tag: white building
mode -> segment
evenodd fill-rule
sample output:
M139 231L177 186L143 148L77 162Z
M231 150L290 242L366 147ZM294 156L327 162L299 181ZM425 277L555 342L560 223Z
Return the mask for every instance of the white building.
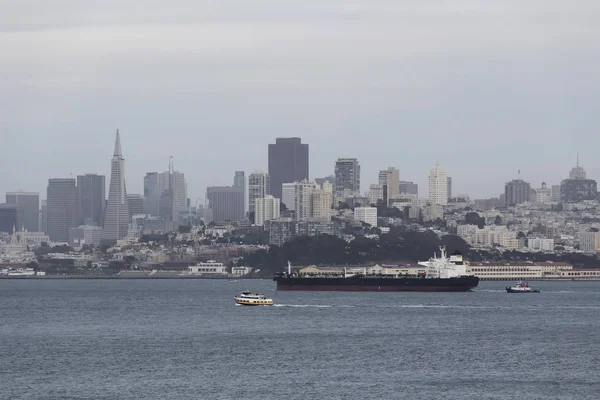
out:
M254 268L243 266L234 266L236 267L232 267L232 275L242 276L245 275L249 274L252 270Z
M213 260L210 260L206 262L198 262L196 265L187 267L190 274L200 274L221 275L226 275L227 273L226 268L223 263L220 263Z
M553 252L554 250L554 239L538 238L528 238L528 249L532 251L536 251Z
M270 184L270 179L269 174L261 171L256 171L249 174L248 185L249 207L249 213L255 212L255 200L259 198L265 198L271 193Z
M314 182L310 182L306 180L301 181L303 182L295 182L294 202L295 220L298 221L303 221L307 219L312 217L313 213L313 193L317 186Z
M378 224L377 221L377 207L356 207L354 210L354 220L364 222L376 228Z
M367 195L369 199L369 204L373 204L377 205L378 201L383 201L384 197L383 195L384 193L383 186L380 184L373 184L369 186L369 191ZM386 171L382 171L380 172L384 172Z
M535 202L541 204L548 204L552 202L553 201L552 196L552 189L547 187L546 182L542 183L541 188L535 189Z
M259 226L263 226L265 222L271 220L276 219L280 217L280 199L274 197L268 194L265 198L254 198L255 204L254 210L255 214L255 225Z
M448 182L446 173L438 164L430 170L429 181L429 200L432 204L447 205L448 197Z
M40 243L49 243L50 241L49 236L47 235L43 232L30 232L27 231L23 232L24 237L28 245L33 245L38 246L42 244Z
M333 196L331 183L325 182L322 188L317 187L312 194L312 218L322 221L331 221Z

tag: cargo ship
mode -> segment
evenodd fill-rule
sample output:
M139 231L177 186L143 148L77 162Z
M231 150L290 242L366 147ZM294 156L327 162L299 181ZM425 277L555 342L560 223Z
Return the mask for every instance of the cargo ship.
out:
M369 271L365 268L361 270L354 269L349 274L345 268L343 273L314 272L308 273L293 272L289 261L287 271L275 274L273 278L277 285L277 290L290 291L363 291L398 292L412 291L417 292L466 292L478 286L479 278L473 275L467 275L466 268L461 255L452 255L448 259L445 248L440 248L441 254L439 259L436 254L429 261L419 262L419 268L417 273L388 273Z

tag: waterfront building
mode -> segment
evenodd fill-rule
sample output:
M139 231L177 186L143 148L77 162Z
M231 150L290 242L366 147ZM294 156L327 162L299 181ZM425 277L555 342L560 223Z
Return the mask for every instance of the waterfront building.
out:
M195 265L188 267L188 273L191 274L220 275L226 275L227 271L226 267L223 263L217 262L214 260L209 260L205 262L199 262Z
M336 162L334 167L335 181L335 195L336 199L344 199L348 197L359 196L360 194L360 164L356 158L339 158Z
M77 175L78 209L78 224L83 225L91 225L102 226L106 200L106 184L104 175L93 174Z
M476 276L483 280L534 280L558 278L562 278L563 272L574 270L571 264L560 262L533 262L527 261L505 262L489 262L472 262L467 265L467 274Z
M31 192L17 191L15 192L6 192L6 204L18 205L19 215L19 224L18 229L33 232L39 232L39 219L40 197L38 192Z
M374 227L378 227L377 214L377 207L356 207L354 210L354 220L364 222Z
M126 188L125 175L125 160L122 154L119 131L117 130L113 157L111 161L111 174L109 191L104 221L104 239L111 241L116 241L126 237L130 219Z
M431 204L447 205L448 199L448 182L447 178L446 173L437 163L436 166L430 170L429 179L429 200Z
M300 181L309 179L309 144L301 144L301 139L296 137L290 138L276 138L276 144L268 144L268 172L271 182L271 194L276 198L282 199L282 185L286 183Z
M47 227L46 231L51 241L58 242L67 242L70 228L77 226L78 195L77 191L76 180L72 178L61 179L49 179L47 190L47 213L46 220Z
M280 199L274 197L269 195L263 198L259 198L255 199L255 225L259 226L263 226L265 223L267 221L276 219L280 217Z

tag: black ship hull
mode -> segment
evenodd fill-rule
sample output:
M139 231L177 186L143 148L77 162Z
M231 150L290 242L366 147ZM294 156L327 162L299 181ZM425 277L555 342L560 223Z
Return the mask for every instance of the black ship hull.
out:
M312 277L276 276L272 279L277 283L277 290L294 291L365 291L388 292L465 292L469 291L477 286L479 282L479 278L475 276L464 276L452 278L413 278L409 277L405 278L361 277Z

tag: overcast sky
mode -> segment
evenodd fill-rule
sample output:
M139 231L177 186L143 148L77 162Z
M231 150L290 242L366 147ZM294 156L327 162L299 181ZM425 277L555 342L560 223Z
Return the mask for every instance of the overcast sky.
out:
M0 0L0 191L24 190L40 191L45 199L47 179L92 172L109 175L115 129L121 129L128 193L141 193L144 172L167 170L169 156L174 156L176 169L185 173L192 202L204 196L206 186L232 184L234 170L267 170L267 145L277 137L298 136L310 145L310 178L329 175L337 157L358 157L362 167L362 191L377 180L377 170L392 166L399 168L401 179L418 182L421 195L427 195L428 170L438 161L453 179L455 193L468 193L473 197L497 195L520 168L522 177L538 188L542 180L554 185L569 173L579 148L581 162L591 178L600 179L600 164L597 155L600 144L600 2L593 0L506 0L500 1L366 0L352 1L330 0L213 0L101 0Z

